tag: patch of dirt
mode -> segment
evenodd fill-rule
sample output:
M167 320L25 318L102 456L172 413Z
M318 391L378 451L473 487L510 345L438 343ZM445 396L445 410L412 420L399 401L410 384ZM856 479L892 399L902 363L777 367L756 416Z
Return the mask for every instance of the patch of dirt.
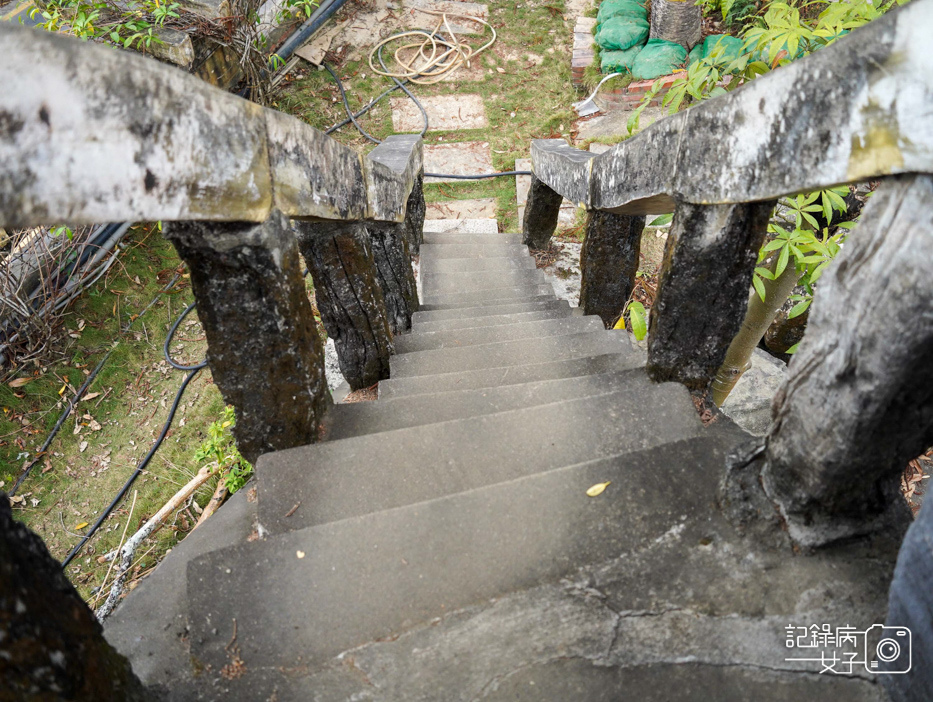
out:
M345 403L370 402L378 399L378 382L370 387L351 392L345 397L344 402Z

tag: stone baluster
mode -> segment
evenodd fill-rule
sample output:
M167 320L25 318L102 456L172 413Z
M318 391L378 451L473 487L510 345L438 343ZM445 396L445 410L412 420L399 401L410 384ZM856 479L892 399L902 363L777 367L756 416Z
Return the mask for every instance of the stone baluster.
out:
M668 239L659 280L657 297L650 314L647 373L654 381L678 381L696 392L705 392L722 363L729 344L740 328L745 314L754 266L774 206L773 202L731 205L697 205L682 203L677 206Z
M298 249L287 218L276 211L262 224L191 222L166 223L164 231L189 268L195 297L208 342L208 359L213 377L226 402L234 406L237 418L234 433L240 452L252 463L263 453L317 442L320 424L332 402L324 373L323 350L300 269Z
M341 371L353 391L368 387L389 376L389 361L393 348L385 301L379 279L368 232L362 222L321 221L317 222L295 222L299 246L314 281L316 300L323 324L329 336L334 339Z
M860 223L829 270L820 279L806 335L790 365L788 380L774 401L774 420L767 444L762 480L768 496L777 504L793 538L803 545L819 545L836 539L889 527L900 529L910 519L899 491L899 478L907 462L933 444L933 279L929 273L933 254L933 176L901 176L887 179L868 202Z
M598 314L608 328L618 319L634 285L639 262L641 236L645 225L645 217L624 215L591 209L587 215L585 236L581 253L581 267L582 275L580 299L580 306L587 315Z
M562 196L532 174L522 227L523 231L522 243L532 249L540 250L545 249L557 226L560 206L562 201Z

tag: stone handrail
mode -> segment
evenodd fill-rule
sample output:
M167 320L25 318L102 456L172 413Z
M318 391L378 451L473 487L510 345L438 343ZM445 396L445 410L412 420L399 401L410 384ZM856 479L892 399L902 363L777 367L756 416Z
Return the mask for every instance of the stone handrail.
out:
M933 0L916 0L855 31L826 48L725 94L665 118L599 156L580 151L557 139L532 142L533 176L523 226L525 244L543 249L554 230L563 197L589 210L582 254L581 308L614 324L634 286L646 213L674 212L649 323L647 372L655 381L679 381L703 398L744 320L754 266L778 197L867 180L883 179L834 265L821 279L806 338L790 366L788 381L774 401L774 421L764 446L738 458L723 485L723 503L736 521L749 525L778 516L798 545L815 546L857 534L903 526L905 510L896 485L905 464L933 444L933 313L933 287L928 268L933 256L933 219L929 206L933 185L933 61L929 48L933 29Z
M0 227L12 228L61 223L88 224L111 221L265 221L274 208L291 218L308 219L403 221L407 199L423 164L420 138L397 134L366 158L297 119L213 88L194 76L135 54L7 24L0 25L0 86Z
M369 386L388 376L393 334L407 332L419 303L409 255L419 248L424 217L422 143L419 135L393 135L365 157L299 120L219 90L186 73L132 53L7 24L0 26L0 227L128 221L164 221L163 232L189 267L195 297L208 340L208 359L215 382L237 413L236 436L241 453L252 462L262 453L315 442L326 434L326 418L332 401L324 374L323 350L301 271L300 251L313 278L321 319L335 344L341 368L352 390Z
M933 173L933 61L929 49L933 28L933 2L917 0L874 21L820 51L755 80L726 95L709 100L661 120L599 156L572 148L560 139L534 140L530 149L535 177L565 198L588 208L633 215L673 211L676 202L704 205L757 202L900 173Z

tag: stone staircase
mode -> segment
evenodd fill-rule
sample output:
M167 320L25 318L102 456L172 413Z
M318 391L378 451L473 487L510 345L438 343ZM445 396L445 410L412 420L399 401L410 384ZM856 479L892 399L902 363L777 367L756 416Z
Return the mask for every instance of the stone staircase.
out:
M170 699L278 700L708 700L726 700L882 700L880 688L867 677L814 676L784 661L783 625L845 619L857 625L883 621L884 596L891 573L890 547L863 544L831 549L823 559L800 558L773 543L750 543L714 509L726 455L748 437L724 418L704 428L684 387L653 383L644 375L644 358L622 331L612 331L555 297L516 234L463 234L456 229L426 233L421 250L422 302L410 334L396 338L390 379L380 383L378 402L336 405L327 421L325 442L261 456L254 486L241 491L201 528L184 540L107 621L106 635L146 683L170 688ZM590 498L588 487L609 482L604 493Z

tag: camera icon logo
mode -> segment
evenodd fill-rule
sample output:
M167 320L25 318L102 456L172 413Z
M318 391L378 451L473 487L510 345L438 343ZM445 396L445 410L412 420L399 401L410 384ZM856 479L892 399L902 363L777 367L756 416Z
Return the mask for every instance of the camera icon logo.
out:
M905 627L876 624L865 631L865 665L870 673L901 674L907 673L911 670L912 658L911 631ZM872 642L875 636L871 635L876 631L881 635L876 644Z

